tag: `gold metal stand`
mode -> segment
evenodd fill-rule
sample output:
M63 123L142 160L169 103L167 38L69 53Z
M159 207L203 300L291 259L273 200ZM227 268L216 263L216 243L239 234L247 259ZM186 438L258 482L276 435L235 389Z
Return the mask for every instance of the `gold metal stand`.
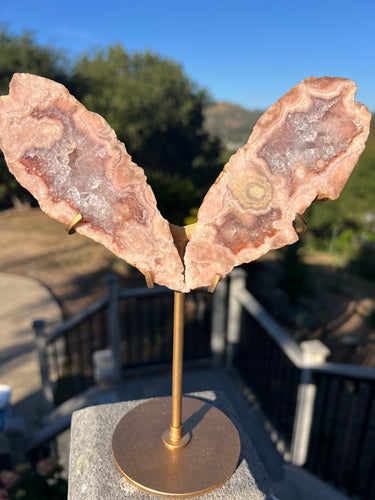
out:
M79 213L65 226L66 232L69 234L74 234L76 225L81 221L83 217L82 214Z
M184 447L190 440L189 432L183 435L182 414L182 390L183 368L183 350L184 338L183 334L184 326L184 303L185 295L180 292L175 292L174 297L174 311L173 342L172 388L172 408L171 423L169 429L164 432L162 437L165 445L172 449Z
M240 452L240 441L238 433L230 419L221 411L204 401L194 398L182 397L184 294L175 291L173 357L172 386L172 398L158 398L139 405L122 418L115 429L112 440L112 454L118 470L133 484L143 490L156 495L174 498L186 498L198 496L217 488L229 478L237 466Z

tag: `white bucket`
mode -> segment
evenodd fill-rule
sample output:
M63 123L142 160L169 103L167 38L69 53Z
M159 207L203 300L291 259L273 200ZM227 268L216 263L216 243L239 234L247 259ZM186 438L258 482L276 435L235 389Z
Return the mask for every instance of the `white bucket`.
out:
M11 395L12 395L12 390L10 386L4 385L0 385L0 430L3 430L4 426L5 419L8 412L9 412Z

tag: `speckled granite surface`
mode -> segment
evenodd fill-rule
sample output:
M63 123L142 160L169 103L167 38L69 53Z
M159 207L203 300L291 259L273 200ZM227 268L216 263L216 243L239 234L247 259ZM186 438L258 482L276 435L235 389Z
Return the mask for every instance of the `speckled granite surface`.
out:
M130 484L117 470L112 458L111 449L111 441L113 432L120 419L128 412L147 400L138 400L119 403L99 405L79 410L73 414L71 429L71 441L69 471L69 489L68 500L117 500L128 499L151 500L157 498L161 498L139 490ZM188 395L206 400L223 411L234 423L239 433L241 441L241 453L239 463L234 473L222 486L211 492L200 496L202 500L221 499L232 500L269 500L273 499L270 482L258 457L249 440L244 433L233 409L224 395L218 392L202 392Z

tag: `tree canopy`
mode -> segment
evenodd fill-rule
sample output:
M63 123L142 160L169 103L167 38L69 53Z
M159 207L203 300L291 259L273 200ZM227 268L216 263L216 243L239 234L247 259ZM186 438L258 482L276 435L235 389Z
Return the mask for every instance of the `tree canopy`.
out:
M6 28L0 29L0 91L2 95L8 93L9 83L12 76L15 72L26 72L50 78L65 84L69 83L69 64L66 56L63 51L59 51L51 47L38 45L35 41L31 32L27 32L20 36L10 34Z

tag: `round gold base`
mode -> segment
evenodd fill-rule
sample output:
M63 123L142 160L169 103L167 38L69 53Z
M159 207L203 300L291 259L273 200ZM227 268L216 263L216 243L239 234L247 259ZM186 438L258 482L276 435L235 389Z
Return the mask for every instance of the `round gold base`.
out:
M184 435L191 434L186 446L178 448L170 448L163 441L162 435L169 427L171 419L171 397L152 399L136 407L122 418L114 431L112 441L112 454L118 470L134 485L143 490L156 495L174 498L189 498L209 492L224 483L234 471L238 463L240 451L240 440L237 430L225 414L211 405L199 399L182 397L182 416Z

